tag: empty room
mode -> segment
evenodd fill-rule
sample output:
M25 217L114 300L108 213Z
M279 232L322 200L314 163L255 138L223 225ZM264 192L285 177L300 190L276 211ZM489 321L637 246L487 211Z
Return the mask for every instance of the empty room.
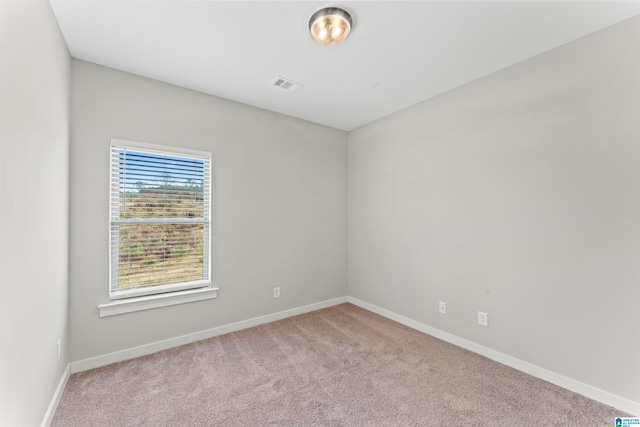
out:
M364 1L0 0L0 341L0 425L4 427L169 426L640 426L640 1Z

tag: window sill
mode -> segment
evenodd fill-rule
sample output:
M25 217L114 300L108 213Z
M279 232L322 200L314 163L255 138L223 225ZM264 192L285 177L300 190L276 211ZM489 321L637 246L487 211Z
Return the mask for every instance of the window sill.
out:
M99 313L99 317L105 317L168 306L216 298L219 288L211 288L210 287L182 291L118 300L103 304L98 305Z

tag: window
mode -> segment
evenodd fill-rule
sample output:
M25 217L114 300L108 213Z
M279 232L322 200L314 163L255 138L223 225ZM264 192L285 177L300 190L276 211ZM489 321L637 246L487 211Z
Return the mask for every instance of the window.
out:
M110 189L110 298L115 299L169 292L210 286L210 153L176 149L126 141L112 140L111 148Z

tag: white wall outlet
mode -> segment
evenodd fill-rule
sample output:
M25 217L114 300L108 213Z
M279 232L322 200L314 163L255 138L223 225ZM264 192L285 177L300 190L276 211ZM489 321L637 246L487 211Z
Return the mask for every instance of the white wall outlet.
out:
M60 360L61 354L61 340L60 338L57 342L57 360Z
M478 324L482 326L488 327L488 315L486 312L482 312L478 311Z
M439 313L444 314L446 314L446 303L444 302L439 302Z
M273 291L273 298L279 298L280 296L280 287L275 287Z

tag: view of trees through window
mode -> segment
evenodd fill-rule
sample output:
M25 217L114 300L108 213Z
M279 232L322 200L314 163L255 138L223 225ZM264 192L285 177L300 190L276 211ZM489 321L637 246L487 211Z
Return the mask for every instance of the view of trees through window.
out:
M205 165L204 160L120 149L118 153L118 176L117 219L111 223L117 230L112 236L118 243L118 278L116 291L136 288L207 280L205 243L208 232L208 203L205 199ZM116 213L112 205L112 216Z

